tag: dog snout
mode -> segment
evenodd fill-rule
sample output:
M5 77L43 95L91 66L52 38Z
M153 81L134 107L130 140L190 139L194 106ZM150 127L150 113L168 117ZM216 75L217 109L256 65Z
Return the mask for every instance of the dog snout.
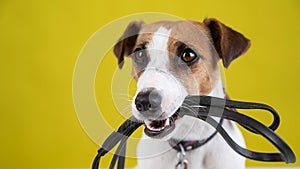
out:
M135 100L135 105L137 110L141 113L150 111L151 112L155 112L161 109L161 104L162 98L158 90L154 88L146 88L138 93Z

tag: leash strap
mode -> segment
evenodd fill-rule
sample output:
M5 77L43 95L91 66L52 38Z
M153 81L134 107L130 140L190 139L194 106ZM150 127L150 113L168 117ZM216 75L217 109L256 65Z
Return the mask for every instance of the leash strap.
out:
M187 96L179 112L179 116L184 116L186 115L195 117L205 121L215 128L216 130L223 138L231 148L239 154L247 158L259 161L276 162L295 163L296 159L295 155L291 148L274 132L278 127L280 123L280 118L277 112L271 107L267 105L258 103L235 101L213 97L207 96ZM121 125L118 130L113 132L104 142L93 162L92 169L98 169L101 158L103 156L119 143L120 143L112 160L110 167L110 169L114 168L117 161L118 161L117 169L124 169L126 148L126 143L129 136L138 128L143 124L132 116ZM262 136L275 146L280 151L277 153L257 152L246 149L240 146L233 140L219 123L211 117L219 117L223 119L231 120L237 123L246 129L254 133ZM268 127L254 119L236 111L232 111L231 108L240 109L259 109L269 111L273 116L273 123Z
M236 112L237 111L232 109L257 109L265 110L271 113L273 117L274 118L272 124L267 128L269 128L274 131L277 129L280 123L280 117L276 110L269 106L265 104L259 103L250 102L238 101L231 100L208 96L187 96L185 99L183 104L190 105L189 107L196 106L201 106L200 109L204 107L209 108L221 108L217 111L222 113L223 108L227 108L234 112ZM186 115L190 115L188 114L193 112L186 112ZM251 127L250 129L246 128L252 132L256 133L255 131L251 131ZM239 124L242 125L243 127L243 124ZM247 126L248 125L244 126L247 127ZM180 107L183 108L185 107Z
M128 119L119 127L117 131L115 131L111 134L109 136L104 142L102 146L99 148L98 153L95 158L92 165L92 169L98 169L101 158L103 156L107 154L112 149L120 142L119 146L114 156L110 165L110 169L113 169L115 166L117 160L118 162L118 169L124 169L125 159L126 147L126 143L128 138L136 129L140 127L143 123L138 122L138 120L132 116Z
M203 105L208 107L198 107L198 113L196 108L194 111L188 110L181 110L179 114L192 116L197 117L204 120L215 128L221 135L224 139L230 146L234 150L241 155L247 158L259 161L263 161L276 162L284 161L287 163L294 163L296 159L295 155L289 146L274 132L279 126L280 120L278 113L271 107L267 105L258 103L245 102L226 100L214 97L204 96L192 96L185 100L190 102L194 102L201 101L196 105ZM281 153L273 153L255 152L244 148L240 146L232 140L225 130L213 119L209 116L220 117L237 122L239 124L246 129L254 133L259 134L265 138L275 146ZM252 118L242 114L236 111L229 110L228 107L232 108L245 109L259 109L266 110L272 113L274 119L272 124L268 128L264 125L256 120ZM220 106L222 101L225 102L224 106ZM214 111L208 110L214 106Z

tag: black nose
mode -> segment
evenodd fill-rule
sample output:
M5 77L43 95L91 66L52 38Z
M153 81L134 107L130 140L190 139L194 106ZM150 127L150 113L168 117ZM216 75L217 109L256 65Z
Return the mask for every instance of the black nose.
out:
M147 88L139 92L137 96L136 95L135 103L137 110L141 112L150 111L156 111L160 109L161 101L162 100L161 96L158 91L154 88Z

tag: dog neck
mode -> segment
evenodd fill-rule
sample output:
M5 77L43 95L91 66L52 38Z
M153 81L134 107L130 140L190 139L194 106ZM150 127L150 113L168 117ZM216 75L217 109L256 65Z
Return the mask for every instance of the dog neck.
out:
M205 122L201 120L193 118L194 117L185 116L181 118L183 119L178 120L177 125L181 127L175 128L174 133L171 137L170 139L182 140L186 141L197 140L202 140L208 138L215 130L214 128ZM209 94L209 96L219 97L220 98L224 98L225 94L222 83L222 82L220 77L214 88ZM220 120L216 118L216 120L218 120L219 121Z
M195 149L204 145L214 138L217 133L215 130L212 134L205 138L199 139L185 139L181 140L175 139L173 138L169 140L169 143L171 147L178 151L182 151L180 147L181 145L184 150L185 151L189 151ZM219 97L222 98L226 97L225 89L224 88L222 84L221 78L220 77L216 85L213 90L209 93L209 96ZM191 133L191 135L194 135L194 133ZM222 121L222 119L220 122L221 125Z

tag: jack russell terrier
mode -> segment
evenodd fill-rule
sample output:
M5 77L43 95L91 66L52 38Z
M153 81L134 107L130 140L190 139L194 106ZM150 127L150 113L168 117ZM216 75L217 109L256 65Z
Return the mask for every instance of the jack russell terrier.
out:
M132 103L132 113L139 120L144 122L145 126L144 132L142 140L148 140L148 144L139 143L137 148L138 164L137 168L142 169L173 169L178 163L178 154L181 150L185 152L186 168L193 169L241 169L245 168L245 159L232 150L226 143L219 134L216 134L215 129L208 124L198 119L186 116L179 118L176 113L187 95L208 95L222 98L226 97L223 87L218 65L218 61L221 59L225 68L229 66L232 61L247 51L250 45L250 41L241 34L223 24L215 19L206 19L202 22L192 21L162 21L149 24L142 22L131 22L114 48L114 52L118 59L119 67L121 69L124 62L124 56L129 56L132 60L132 73L133 77L137 82L137 90ZM220 123L234 140L241 145L245 146L243 137L237 126L232 122L225 120ZM145 155L150 152L153 154Z

